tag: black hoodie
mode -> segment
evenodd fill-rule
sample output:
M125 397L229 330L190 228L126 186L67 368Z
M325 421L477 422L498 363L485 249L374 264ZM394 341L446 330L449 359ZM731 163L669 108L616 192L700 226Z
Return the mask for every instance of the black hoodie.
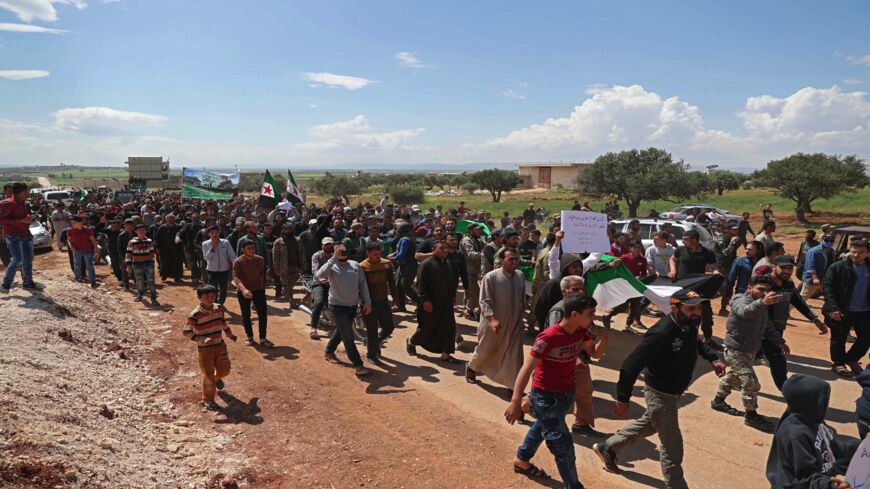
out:
M836 432L823 422L829 404L830 390L828 383L816 377L794 374L783 384L782 393L788 406L780 421L775 433L767 464L766 475L773 489L830 489L836 487L829 477L844 474L848 464L858 445L857 441L838 439Z
M583 276L582 265L582 261L578 255L565 253L560 258L560 278L549 280L541 287L538 300L535 309L535 316L538 321L544 321L551 307L561 300L563 296L560 285L561 278L568 275L567 270L569 266L575 263L581 264L581 271L578 275ZM542 330L550 325L540 324L538 326Z

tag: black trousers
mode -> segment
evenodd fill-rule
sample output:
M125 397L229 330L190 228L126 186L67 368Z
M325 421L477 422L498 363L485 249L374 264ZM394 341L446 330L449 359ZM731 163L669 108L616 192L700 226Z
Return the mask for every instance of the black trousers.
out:
M713 314L712 307L710 301L705 301L701 303L702 308L701 311L701 330L703 335L705 339L711 339L713 332Z
M835 321L826 316L826 323L830 329L830 357L833 364L858 362L866 355L870 346L870 311L864 312L846 312L842 321ZM850 349L846 352L846 346L848 334L854 328L857 339Z
M411 302L416 304L419 300L418 294L412 285L415 279L416 271L410 267L400 266L397 274L397 278L396 282L397 286L397 299L401 307L404 307L406 303L406 296Z
M394 329L394 325L393 320L390 303L386 300L380 300L376 301L372 301L372 309L370 314L362 316L367 332L367 354L371 357L381 355L380 343L391 335Z
M224 304L227 293L228 279L230 271L222 271L218 272L208 271L208 283L218 289L216 301L219 304Z
M252 291L252 298L248 299L243 296L241 292L237 292L237 296L241 311L243 325L247 337L252 338L253 332L251 316L252 304L255 308L258 316L258 331L260 340L267 339L267 306L265 289Z
M122 268L126 266L123 262L122 264L123 258L118 254L117 250L113 252L110 252L110 256L113 274L119 282L123 282Z

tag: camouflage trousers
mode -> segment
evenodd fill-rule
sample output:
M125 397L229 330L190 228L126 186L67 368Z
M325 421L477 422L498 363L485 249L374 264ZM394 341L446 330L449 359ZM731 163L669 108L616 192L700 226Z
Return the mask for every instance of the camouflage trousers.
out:
M725 362L728 368L725 374L721 379L718 387L717 396L724 398L728 396L732 390L738 390L742 391L742 400L745 411L757 411L757 396L761 386L753 368L755 354L750 354L725 348Z

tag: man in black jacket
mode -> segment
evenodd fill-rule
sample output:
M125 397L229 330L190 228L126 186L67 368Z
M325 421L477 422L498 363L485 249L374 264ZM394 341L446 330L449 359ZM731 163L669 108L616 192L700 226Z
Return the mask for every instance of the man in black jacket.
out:
M135 237L134 226L135 222L131 219L126 219L123 224L123 231L120 232L116 240L116 249L120 251L121 250L126 253L127 246L130 240ZM126 267L122 265L121 270L122 279L119 280L120 284L125 290L129 290L129 282L134 277L129 276L126 271Z
M859 375L863 369L859 361L866 355L870 346L870 264L867 259L868 253L868 240L853 240L850 247L849 255L829 267L822 282L824 297L824 304L822 310L826 323L831 330L830 351L833 371L838 375L849 378ZM851 329L855 330L857 339L847 353L845 349L847 337Z
M639 440L657 433L660 440L660 458L666 489L687 489L682 467L683 453L683 443L678 421L678 405L680 397L689 386L698 355L710 362L719 378L725 374L726 366L712 349L698 335L702 306L708 299L691 290L681 289L671 297L671 313L649 329L633 352L625 360L620 371L614 413L619 418L623 418L628 410L632 389L639 374L643 371L646 385L644 390L647 408L642 417L620 430L603 442L594 444L592 448L602 461L607 472L620 473L616 463L617 452Z

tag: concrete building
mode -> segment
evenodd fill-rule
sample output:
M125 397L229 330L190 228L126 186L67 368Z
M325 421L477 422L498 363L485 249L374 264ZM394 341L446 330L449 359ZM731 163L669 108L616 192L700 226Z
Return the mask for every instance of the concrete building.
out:
M125 163L128 167L128 172L130 180L137 180L144 181L148 187L166 187L169 180L169 172L170 162L159 157L129 157Z
M592 163L564 162L548 162L544 163L517 163L520 180L519 188L544 188L548 189L561 187L566 188L575 188L575 179L580 172Z

